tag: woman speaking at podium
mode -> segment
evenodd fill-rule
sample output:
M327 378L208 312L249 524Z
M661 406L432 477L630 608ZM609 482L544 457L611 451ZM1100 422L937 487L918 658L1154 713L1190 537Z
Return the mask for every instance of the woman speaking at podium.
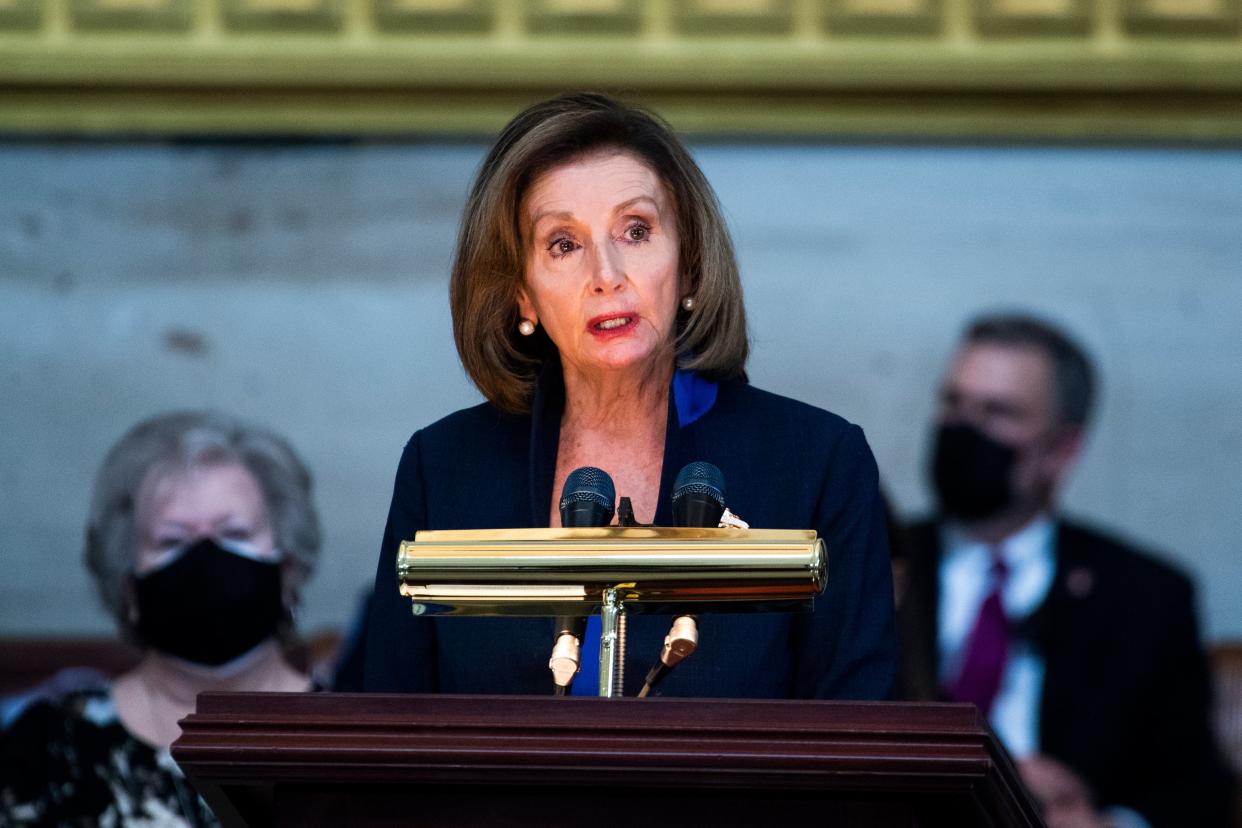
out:
M449 290L455 341L463 366L487 402L450 415L414 434L400 459L367 629L364 687L375 692L551 693L548 659L555 632L550 618L413 617L409 599L399 596L395 574L398 545L424 529L476 529L559 526L558 498L569 472L586 465L607 470L641 522L672 526L670 495L674 476L689 461L708 461L728 480L728 507L757 528L815 529L830 551L827 587L810 614L714 614L699 617L699 650L660 685L664 696L886 699L894 679L895 647L888 549L875 463L860 429L831 413L757 389L746 383L747 333L741 285L733 248L714 193L688 151L664 123L645 112L601 95L575 93L530 106L506 126L480 168L462 219ZM636 691L668 632L670 618L639 615L629 618L626 696Z

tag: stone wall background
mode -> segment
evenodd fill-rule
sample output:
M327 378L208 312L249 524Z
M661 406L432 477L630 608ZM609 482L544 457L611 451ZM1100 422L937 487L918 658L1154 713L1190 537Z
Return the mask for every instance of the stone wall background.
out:
M261 421L288 435L313 469L325 535L322 564L305 595L301 623L307 629L344 624L371 577L399 452L413 430L478 399L455 360L447 312L446 279L461 204L484 145L476 143L109 143L28 141L0 144L0 558L0 635L105 633L110 629L81 563L82 528L93 475L107 448L137 419L172 408L215 406ZM1242 638L1242 417L1242 151L1210 149L697 143L695 153L720 194L742 261L754 345L751 378L757 385L835 410L864 426L895 502L908 515L927 507L921 464L937 376L963 322L979 309L1022 306L1061 320L1093 350L1104 376L1102 403L1086 456L1066 496L1071 508L1159 550L1197 577L1208 638Z

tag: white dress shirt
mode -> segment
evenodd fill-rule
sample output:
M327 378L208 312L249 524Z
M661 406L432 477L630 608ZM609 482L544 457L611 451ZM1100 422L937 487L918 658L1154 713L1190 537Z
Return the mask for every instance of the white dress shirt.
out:
M1042 514L996 547L969 538L951 523L943 528L941 536L942 556L939 569L940 595L938 614L938 636L940 655L940 681L943 687L952 684L960 671L968 639L991 585L992 549L997 547L1009 573L1000 598L1009 619L1020 620L1035 611L1045 600L1055 576L1055 525L1048 515ZM1009 656L989 718L992 727L1011 754L1019 759L1039 751L1039 716L1045 665L1043 659L1028 642L1012 641Z

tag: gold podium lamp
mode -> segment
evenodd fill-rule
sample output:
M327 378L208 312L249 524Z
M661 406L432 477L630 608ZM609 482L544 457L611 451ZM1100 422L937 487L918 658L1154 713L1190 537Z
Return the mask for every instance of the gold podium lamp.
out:
M677 614L726 610L731 612L809 611L826 584L827 558L824 544L814 531L711 528L606 527L602 528L462 530L423 531L401 544L396 565L400 594L410 598L415 615L601 615L600 695L617 695L616 676L621 662L625 612Z

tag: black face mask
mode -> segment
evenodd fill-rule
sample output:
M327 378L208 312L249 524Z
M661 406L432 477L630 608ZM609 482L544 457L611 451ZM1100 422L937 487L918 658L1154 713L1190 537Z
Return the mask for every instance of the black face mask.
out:
M225 663L247 652L272 635L282 615L281 568L279 563L260 561L229 551L209 537L194 543L169 564L134 579L138 616L137 631L145 643L168 654L193 662L213 666Z
M1011 477L1016 458L1015 449L988 436L974 426L966 424L942 425L937 432L930 472L942 514L965 520L980 520L994 516L1010 506L1013 500Z

